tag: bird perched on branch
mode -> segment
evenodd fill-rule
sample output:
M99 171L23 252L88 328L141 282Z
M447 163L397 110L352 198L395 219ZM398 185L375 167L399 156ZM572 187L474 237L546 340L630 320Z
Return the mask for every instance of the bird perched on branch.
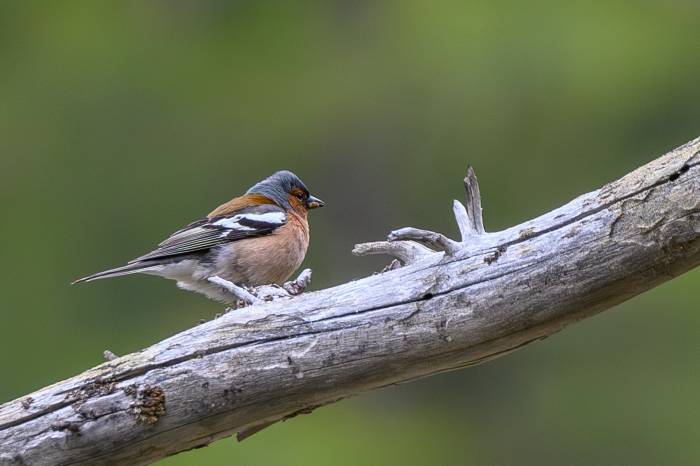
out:
M213 210L207 217L189 224L160 243L156 249L131 261L125 266L101 272L79 279L76 283L137 273L155 275L175 280L180 288L205 294L209 298L226 303L238 302L240 295L233 294L238 285L249 287L272 284L282 285L303 262L309 242L308 210L325 206L324 202L311 195L304 183L291 171L279 171L250 188L245 195L237 197Z

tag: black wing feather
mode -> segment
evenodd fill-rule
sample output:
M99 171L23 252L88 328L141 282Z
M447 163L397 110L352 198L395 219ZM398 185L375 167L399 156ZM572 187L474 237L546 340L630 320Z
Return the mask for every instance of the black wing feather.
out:
M196 221L176 232L159 244L158 248L151 252L128 262L133 263L154 259L158 259L208 250L219 245L248 238L268 235L287 223L287 217L284 210L278 206L268 204L245 208L225 216L220 216Z

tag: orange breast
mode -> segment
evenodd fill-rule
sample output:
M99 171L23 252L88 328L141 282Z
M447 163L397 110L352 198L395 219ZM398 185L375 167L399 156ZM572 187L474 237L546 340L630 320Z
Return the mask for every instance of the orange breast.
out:
M235 283L256 286L275 283L280 285L287 280L302 263L307 252L309 241L309 229L307 221L293 212L289 214L288 223L271 234L266 236L232 242L227 253L222 254L216 265L220 276Z

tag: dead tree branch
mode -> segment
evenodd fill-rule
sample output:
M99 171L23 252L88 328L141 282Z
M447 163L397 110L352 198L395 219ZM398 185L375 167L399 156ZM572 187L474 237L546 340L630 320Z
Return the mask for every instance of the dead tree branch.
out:
M467 206L455 201L454 210L462 236L459 242L437 233L409 228L394 231L387 241L356 246L356 254L385 253L400 260L404 267L329 289L241 309L167 339L142 351L111 360L77 376L0 406L0 465L140 465L238 433L250 434L270 424L368 390L474 365L502 355L561 330L565 326L609 308L693 268L700 263L700 142L699 138L612 183L533 220L497 233L484 233L479 190L473 170L467 172Z

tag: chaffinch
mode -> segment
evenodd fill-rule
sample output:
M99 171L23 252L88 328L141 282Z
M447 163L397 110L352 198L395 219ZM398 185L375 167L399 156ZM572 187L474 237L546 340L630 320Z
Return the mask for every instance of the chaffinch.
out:
M78 283L137 273L151 274L175 280L180 288L205 294L210 298L226 303L236 302L236 297L211 281L210 277L218 277L232 283L251 287L270 284L282 284L301 264L305 256L309 242L308 210L325 206L324 202L310 194L304 183L291 171L279 171L250 188L245 194L219 206L204 218L188 225L161 242L156 249L131 261L127 265L97 273L74 281Z

